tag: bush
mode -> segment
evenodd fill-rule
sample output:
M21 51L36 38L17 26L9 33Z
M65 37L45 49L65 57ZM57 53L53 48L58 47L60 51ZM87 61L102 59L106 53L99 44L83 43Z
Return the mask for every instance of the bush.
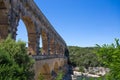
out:
M63 71L59 71L55 80L62 80L64 75Z
M27 55L26 44L23 42L19 40L20 41L16 42L12 39L11 38L9 35L8 38L5 40L0 42L0 80L33 80L34 74L32 70L32 65L33 67L34 60Z
M100 50L96 50L98 51L96 52L98 56L100 61L103 63L104 67L108 67L110 69L110 73L108 75L108 80L119 80L120 78L120 48L119 39L115 39L115 43L113 43L110 45L105 44L101 46L97 45L99 49Z

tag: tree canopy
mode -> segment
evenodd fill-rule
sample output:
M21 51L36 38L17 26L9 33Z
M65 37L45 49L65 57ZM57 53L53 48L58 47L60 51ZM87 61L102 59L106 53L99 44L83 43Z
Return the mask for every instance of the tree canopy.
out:
M97 48L95 47L80 47L74 46L70 46L68 47L70 54L70 60L72 65L74 66L83 67L87 69L88 67L92 67L100 65L99 64L96 54L95 55L94 50Z

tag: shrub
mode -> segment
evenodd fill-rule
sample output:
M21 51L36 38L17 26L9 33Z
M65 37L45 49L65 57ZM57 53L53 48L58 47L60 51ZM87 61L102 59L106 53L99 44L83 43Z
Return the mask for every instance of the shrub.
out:
M27 55L26 44L23 42L19 40L18 42L17 42L10 38L12 37L8 36L6 40L0 42L0 80L33 80L34 74L32 68L34 61L34 60Z

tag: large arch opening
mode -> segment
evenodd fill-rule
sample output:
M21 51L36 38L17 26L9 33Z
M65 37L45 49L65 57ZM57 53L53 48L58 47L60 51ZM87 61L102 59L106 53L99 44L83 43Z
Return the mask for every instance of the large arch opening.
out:
M37 43L38 34L37 36L36 31L34 23L31 19L31 18L27 16L23 16L22 19L24 22L26 26L28 35L28 53L31 55L36 55L37 53L36 54L38 47L37 49L37 45L39 45L39 43Z
M28 54L32 55L36 55L37 53L38 51L39 53L38 49L39 41L36 41L39 39L37 34L36 31L34 23L31 19L30 17L26 16L22 16L22 17L19 23L18 30L17 35L18 33L17 40L20 39L26 42L28 44L25 46L29 47L27 48L28 50Z
M17 33L16 39L17 41L20 40L24 41L26 43L26 47L28 47L28 35L26 27L22 19L20 19L19 24L17 30L18 30Z
M39 41L40 45L39 43L40 50L40 54L44 55L42 54L44 54L43 49L43 44L42 35L40 35L40 40Z

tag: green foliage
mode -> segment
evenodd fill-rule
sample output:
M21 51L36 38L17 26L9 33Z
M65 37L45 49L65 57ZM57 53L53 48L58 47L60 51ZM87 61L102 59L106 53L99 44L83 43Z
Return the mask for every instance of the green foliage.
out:
M73 65L84 68L88 69L86 68L90 67L94 67L99 65L99 64L96 54L95 55L94 50L97 48L95 47L85 47L85 48L74 46L70 46L68 47L70 54L70 60L72 64Z
M104 66L110 68L110 72L108 76L108 80L119 80L120 78L120 48L119 39L115 39L115 45L114 43L110 45L105 44L101 46L99 45L97 45L98 49L97 52L96 52L99 57L99 59L103 64Z
M21 41L16 42L13 40L12 40L10 36L5 40L0 42L0 80L32 80L34 75L32 69L33 63L34 63L33 59L28 56L27 53L25 45L25 43Z
M84 67L82 66L80 66L79 69L80 72L84 72Z
M64 75L63 71L59 71L59 74L58 72L57 76L55 80L62 80Z
M38 80L44 80L44 78L42 74L40 73L38 77Z

